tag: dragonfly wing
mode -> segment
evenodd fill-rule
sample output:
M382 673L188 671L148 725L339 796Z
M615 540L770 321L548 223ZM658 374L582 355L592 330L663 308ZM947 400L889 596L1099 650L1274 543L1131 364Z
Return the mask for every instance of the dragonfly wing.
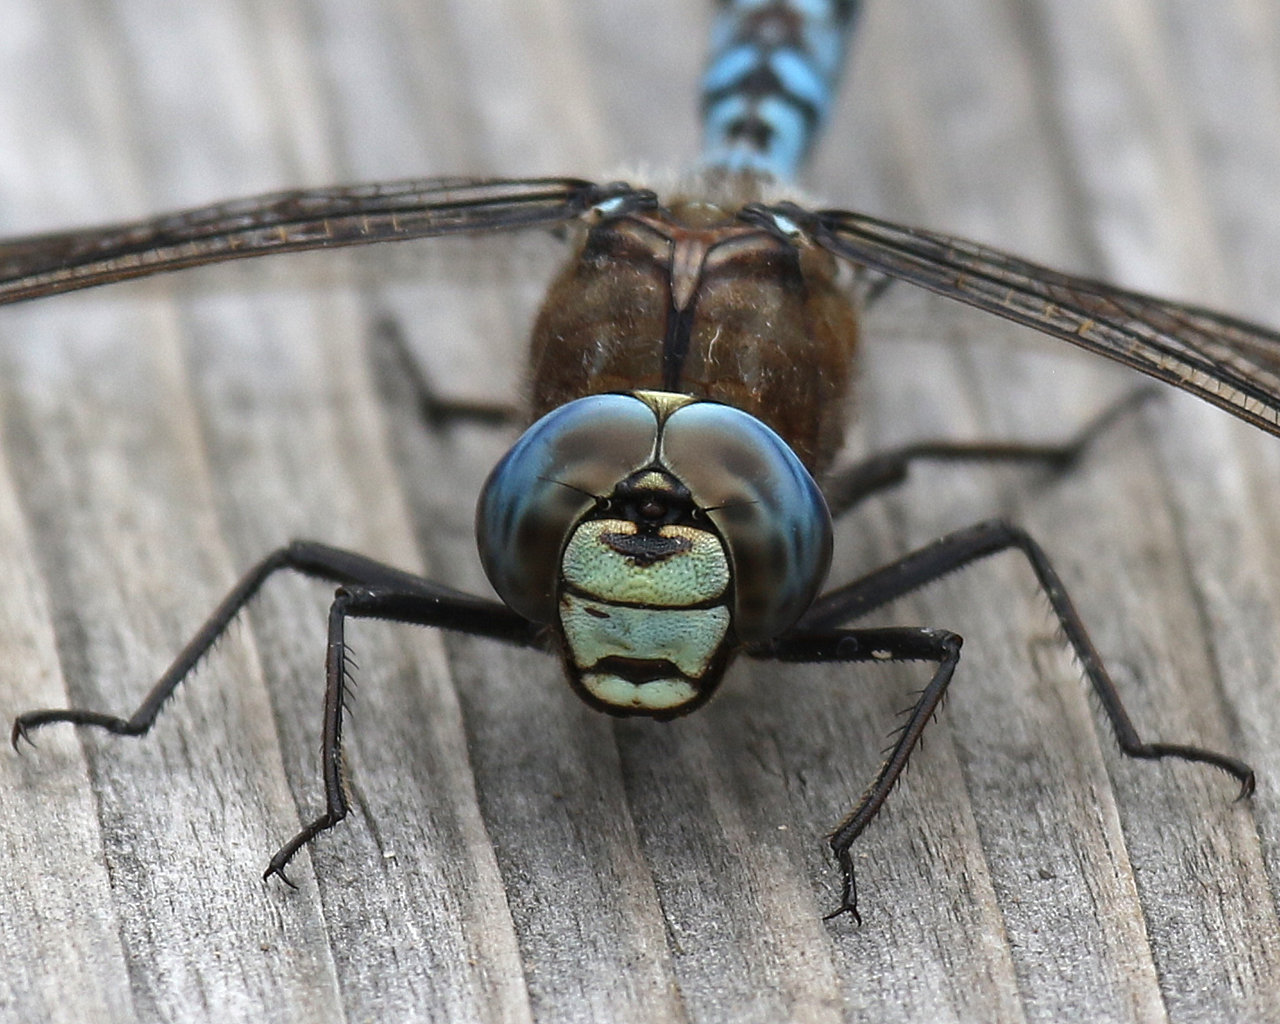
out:
M357 186L281 192L202 207L127 224L35 236L0 242L0 304L4 304L194 266L268 254L445 235L491 233L549 226L578 218L606 199L647 203L649 196L623 185L600 185L572 178L502 179L433 178Z
M789 203L757 210L755 216L797 228L836 256L1041 331L1122 363L1196 395L1273 434L1280 435L1280 332L1212 311L1114 287L1103 282L1066 274L979 244L846 211L807 212Z

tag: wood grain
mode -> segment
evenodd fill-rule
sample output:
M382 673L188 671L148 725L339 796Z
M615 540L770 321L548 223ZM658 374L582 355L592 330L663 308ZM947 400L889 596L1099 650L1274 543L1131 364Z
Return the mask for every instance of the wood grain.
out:
M1144 734L1235 751L1259 769L1259 795L1237 805L1229 779L1197 767L1124 761L1057 640L1028 568L1011 554L947 579L875 621L948 627L967 637L954 691L884 816L855 847L866 924L822 923L839 887L822 838L865 783L922 667L827 669L741 664L708 709L678 723L614 722L579 705L549 659L420 630L363 623L354 628L360 686L347 736L353 815L296 862L297 892L258 880L267 858L321 803L318 756L326 588L276 579L141 742L50 728L34 750L0 759L0 1020L191 1021L1129 1021L1280 1020L1280 699L1280 514L1277 440L1172 393L1118 425L1065 477L1022 469L925 470L839 527L836 579L845 580L951 529L997 515L1024 523L1054 557ZM391 323L447 395L509 402L520 398L519 355L538 290L555 268L551 239L497 247L431 243L394 254L276 258L12 307L0 313L0 592L4 714L69 702L127 712L241 570L293 535L350 546L471 590L485 588L469 532L475 492L511 435L479 426L426 430L383 338ZM694 103L708 12L649 1L264 0L193 5L147 0L9 0L0 41L0 227L5 235L100 222L293 185L454 173L618 175L620 166L679 167L697 151ZM1057 265L1278 323L1280 302L1280 14L1265 0L871 0L834 126L806 185L824 201L970 236ZM869 315L860 408L847 457L920 436L1063 438L1135 382L1119 371L896 287Z

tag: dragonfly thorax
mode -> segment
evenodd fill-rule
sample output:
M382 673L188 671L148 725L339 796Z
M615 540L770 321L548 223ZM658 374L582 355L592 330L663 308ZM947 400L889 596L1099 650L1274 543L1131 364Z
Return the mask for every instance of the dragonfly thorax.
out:
M591 227L549 291L532 333L530 394L535 415L541 415L579 396L610 391L649 389L712 399L745 410L777 431L811 472L822 475L842 443L851 365L857 337L857 314L830 255L804 241L741 218L742 205L677 200L652 210L605 216Z
M788 629L808 607L827 572L831 550L831 526L825 503L811 476L783 440L761 421L732 407L661 391L589 396L567 404L536 421L495 468L482 493L477 514L477 533L482 561L496 592L518 613L553 627L561 638L567 675L584 700L611 713L668 717L690 711L710 697L734 653L745 644L767 641Z

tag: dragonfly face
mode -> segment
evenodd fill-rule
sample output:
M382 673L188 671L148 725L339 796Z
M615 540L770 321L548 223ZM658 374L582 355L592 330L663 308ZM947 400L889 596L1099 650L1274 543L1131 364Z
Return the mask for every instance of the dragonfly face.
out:
M711 696L732 656L744 643L767 641L784 633L811 604L830 564L833 536L824 498L809 473L782 439L757 419L731 407L662 391L586 396L538 419L497 466L482 491L477 516L477 537L484 569L503 601L531 621L554 624L564 643L563 660L570 680L587 702L613 713L670 717L694 709Z

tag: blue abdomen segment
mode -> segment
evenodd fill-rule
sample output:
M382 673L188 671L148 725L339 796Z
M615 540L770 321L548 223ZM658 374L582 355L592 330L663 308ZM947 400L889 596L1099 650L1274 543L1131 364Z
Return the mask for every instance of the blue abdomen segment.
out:
M721 0L713 28L709 65L702 84L703 162L710 167L752 172L783 180L794 178L825 121L861 0Z

